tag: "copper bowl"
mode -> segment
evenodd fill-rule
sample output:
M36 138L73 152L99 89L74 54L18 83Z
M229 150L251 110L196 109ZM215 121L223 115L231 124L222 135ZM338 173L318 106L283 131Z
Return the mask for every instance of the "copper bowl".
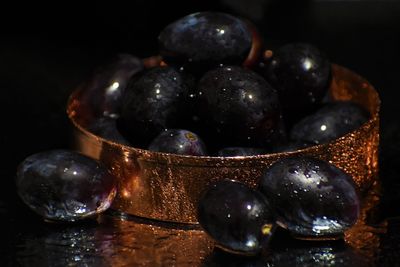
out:
M377 92L366 80L344 67L332 65L333 77L330 89L331 97L336 100L350 100L360 104L370 112L371 116L370 120L354 131L329 143L310 147L292 152L278 153L254 156L238 157L207 157L187 156L155 152L118 144L95 135L85 129L94 118L84 95L86 87L82 86L72 93L68 103L67 112L74 129L75 148L85 154L101 161L110 168L117 180L118 192L112 206L115 209L133 215L158 220L182 223L197 223L196 214L196 206L201 193L207 186L211 182L223 179L235 179L255 187L261 174L273 163L280 158L296 155L310 155L331 162L352 176L360 192L365 193L377 179L378 167L379 120L380 99Z

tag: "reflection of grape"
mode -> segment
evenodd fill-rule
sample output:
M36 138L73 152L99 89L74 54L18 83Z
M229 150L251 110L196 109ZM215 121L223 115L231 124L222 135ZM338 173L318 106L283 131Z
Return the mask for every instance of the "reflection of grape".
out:
M294 234L304 236L329 236L342 235L344 231L353 225L359 216L360 204L354 183L351 177L333 165L321 160L306 157L300 158L295 158L287 158L280 160L272 165L264 174L260 182L260 189L268 200L271 206L275 211L277 219L280 223Z
M269 266L266 258L260 255L260 256L251 257L240 255L227 253L217 248L203 260L201 267L227 267L225 266L234 267L265 267Z
M101 165L97 161L72 151L62 150L53 150L32 155L25 159L20 165L18 169L16 182L19 195L28 206L37 213L47 219L53 220L72 221L90 216L95 215L107 209L110 205L115 193L115 181L113 176Z
M198 211L198 219L200 224L208 234L220 244L224 248L231 251L254 254L260 251L263 244L270 236L272 219L266 199L258 192L238 182L226 180L212 184L203 195L199 202Z
M295 246L291 245L281 248L272 250L265 266L295 266L310 267L343 266L341 267L350 266L376 266L371 261L356 250L351 247L339 242L340 243L319 243L301 242ZM292 240L285 240L291 244L296 243Z
M269 266L274 267L284 266L303 267L315 267L338 266L342 267L349 266L376 266L370 260L359 253L351 247L340 242L322 243L316 243L304 241L300 242L297 240L283 238L285 240L278 240L274 239L273 243L270 248L268 255L265 256L249 257L226 253L220 250L216 249L204 259L201 267L265 267ZM274 244L277 242L282 244Z
M168 153L188 155L201 156L207 155L206 148L202 140L194 133L186 130L178 129L172 129L161 132L151 143L148 149L152 151L164 152Z
M47 224L30 220L28 225L23 217L18 222L13 221L13 225L17 230L11 244L9 258L12 263L4 266L19 266L23 267L42 266L52 266L56 267L75 266L115 267L128 266L199 266L203 257L209 253L213 246L213 242L204 232L193 226L183 225L172 227L170 223L161 223L136 217L131 217L127 220L121 218L119 213L110 213L101 215L97 221L88 221L77 224Z
M122 135L117 128L116 119L111 118L107 117L102 117L98 118L95 118L87 127L89 131L103 138L120 144L127 145L129 146L130 144Z
M227 147L222 149L217 152L218 156L226 157L245 156L249 156L266 154L266 152L264 149L247 147Z

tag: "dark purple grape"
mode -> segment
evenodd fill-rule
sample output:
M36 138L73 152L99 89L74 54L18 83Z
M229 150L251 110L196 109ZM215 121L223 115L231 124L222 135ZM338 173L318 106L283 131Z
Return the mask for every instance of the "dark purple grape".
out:
M217 147L242 146L249 147L264 147L272 142L276 136L280 133L280 122L281 118L278 97L276 92L262 77L251 71L237 66L227 66L209 71L202 77L198 85L199 103L198 107L200 119L204 123L203 130L200 134L205 138L207 144L213 144Z
M215 182L208 188L199 201L198 208L198 219L200 224L207 233L224 249L230 251L248 254L256 254L260 251L264 243L268 241L271 235L272 219L268 203L263 195L241 183L230 180Z
M167 128L174 128L179 122L181 117L185 115L186 95L189 91L188 86L185 79L181 73L170 67L156 67L149 70L141 76L132 81L127 88L123 101L121 117L119 123L121 129L128 140L135 145L142 146L147 144L156 137L156 135Z
M329 87L331 76L331 67L328 59L325 54L312 45L303 43L288 44L275 51L272 58L267 64L265 71L265 76L270 83L277 89L282 106L285 119L291 122L300 116L306 114L314 109L327 93Z
M158 38L160 47L161 54L167 63L198 73L217 66L224 65L241 65L247 57L250 51L252 44L252 34L247 25L241 20L225 13L209 12L199 12L184 17L167 26L160 34Z
M126 54L120 54L108 64L97 69L92 78L87 83L85 86L85 90L82 96L84 102L89 104L90 110L96 116L105 116L113 118L120 117L121 99L128 82L131 77L143 70L143 64L141 60L134 56Z
M102 118L97 118L93 120L87 128L88 130L94 134L110 141L129 146L130 144L126 139L126 138L122 136L117 127L116 119L111 118L107 117L100 117Z
M333 103L329 103L316 112L304 118L294 125L290 133L291 139L301 141L318 144L329 142L346 134L358 128L363 124L368 121L369 117L368 112L358 105L351 102L337 102Z
M95 160L73 151L63 150L53 150L32 155L25 159L18 167L16 182L18 193L24 202L34 211L45 218L50 220L73 221L93 216L107 209L110 205L116 192L115 179L104 166Z
M339 236L356 222L360 211L360 202L355 187L355 185L351 177L333 165L321 160L307 157L294 157L292 158L285 158L274 163L262 176L260 182L260 190L268 200L275 213L278 222L294 234L300 236Z
M248 147L227 147L222 149L217 152L217 155L223 157L228 157L245 156L249 156L266 154L267 153L265 149Z
M194 133L186 130L178 129L170 129L162 132L151 142L148 149L152 151L162 152L169 153L187 155L199 156L203 156L207 155L206 148L202 140Z

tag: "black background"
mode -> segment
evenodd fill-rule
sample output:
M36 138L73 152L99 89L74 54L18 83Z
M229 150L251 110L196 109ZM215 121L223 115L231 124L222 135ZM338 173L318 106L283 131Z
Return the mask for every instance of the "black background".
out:
M89 76L95 67L105 62L117 53L128 52L143 58L157 53L157 34L166 24L186 14L198 11L213 10L225 11L246 17L256 23L264 38L266 46L272 49L290 41L303 41L313 43L328 54L331 61L347 67L363 76L373 84L380 94L382 102L381 152L380 163L384 194L379 216L395 221L400 212L400 179L397 169L400 164L399 82L400 76L400 3L395 1L288 1L284 0L210 1L145 1L141 0L123 4L100 3L87 7L71 4L63 4L29 7L3 8L0 20L0 114L1 118L0 151L1 158L0 169L0 220L6 223L1 229L3 240L0 245L6 266L15 264L14 254L15 244L14 240L26 223L40 223L39 219L30 213L18 200L13 183L17 164L30 154L49 149L68 147L70 138L69 126L65 111L65 106L68 96L75 87ZM385 262L400 263L400 253L390 245L379 256L377 260L381 265ZM396 228L390 233L392 245L400 242L400 228Z

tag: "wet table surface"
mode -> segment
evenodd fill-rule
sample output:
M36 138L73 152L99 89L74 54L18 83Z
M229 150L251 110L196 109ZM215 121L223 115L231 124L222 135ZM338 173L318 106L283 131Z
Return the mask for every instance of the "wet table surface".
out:
M355 2L305 1L301 4L289 4L284 1L238 1L204 1L200 3L182 4L180 11L163 12L173 2L137 1L135 8L124 6L98 6L94 9L84 10L75 6L66 7L65 13L39 11L20 15L27 20L4 31L4 37L0 45L0 72L2 128L0 139L2 150L0 201L1 234L0 251L0 266L368 266L400 266L400 184L397 169L400 164L400 136L398 79L400 56L400 4L377 1L373 3ZM260 258L246 259L226 254L213 248L213 244L201 230L194 226L174 225L125 216L113 211L108 212L95 221L72 225L45 223L25 207L16 195L14 183L15 170L18 163L32 153L49 149L68 148L71 134L65 111L65 104L71 91L89 76L94 67L101 64L117 53L128 52L144 58L157 53L156 35L162 26L174 19L191 12L210 9L223 10L249 17L260 26L271 47L290 41L299 40L314 43L326 52L334 62L347 67L368 79L377 89L382 98L380 164L380 187L369 196L373 204L365 224L361 223L349 232L345 241L315 242L295 240L282 231L277 233L267 254Z

